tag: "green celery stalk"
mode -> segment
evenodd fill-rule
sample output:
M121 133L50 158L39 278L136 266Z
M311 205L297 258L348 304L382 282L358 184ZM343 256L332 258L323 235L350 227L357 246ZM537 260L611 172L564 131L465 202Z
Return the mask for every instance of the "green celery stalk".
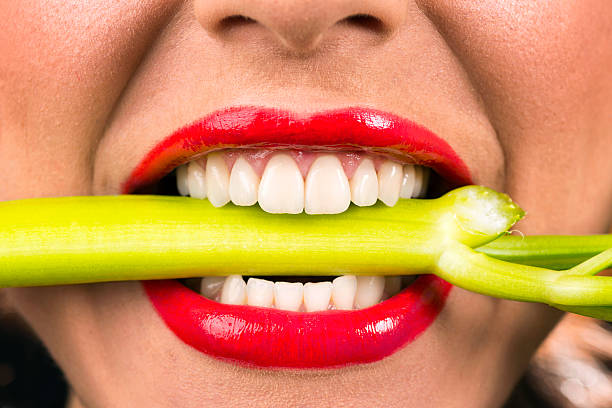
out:
M439 257L433 273L454 284L470 291L511 300L545 303L562 310L596 318L612 321L612 276L592 276L602 270L612 266L612 247L567 270L556 270L527 265L516 264L493 258L456 242L447 247L444 253Z
M527 236L505 235L483 246L476 248L477 251L498 259L510 262L559 270L570 268L612 247L612 234L577 236L555 236L545 235Z
M553 305L576 306L612 306L612 278L604 276L591 276L612 265L612 248L605 251L572 268L560 271L527 265L515 264L492 258L459 243L450 244L438 260L435 274L466 289L497 297L513 300L545 303ZM485 287L481 282L488 282Z
M48 198L0 202L0 286L38 286L122 280L174 278L237 273L255 275L415 274L428 273L447 242L458 241L470 246L479 246L499 236L522 216L522 211L506 196L482 187L472 186L453 191L436 200L401 200L393 209L380 204L375 208L352 207L344 214L315 216L267 214L256 207L227 206L215 209L208 201L181 197L124 195L113 196Z
M612 277L591 276L612 264L611 236L589 237L501 237L524 213L505 195L480 186L467 186L452 191L435 200L401 200L393 209L379 204L376 209L353 207L343 214L314 216L267 214L254 207L213 207L206 201L180 197L140 196L42 198L0 203L0 286L39 286L125 280L158 279L231 274L265 275L412 274L434 273L453 284L478 293L514 300L546 303L564 310L612 320Z

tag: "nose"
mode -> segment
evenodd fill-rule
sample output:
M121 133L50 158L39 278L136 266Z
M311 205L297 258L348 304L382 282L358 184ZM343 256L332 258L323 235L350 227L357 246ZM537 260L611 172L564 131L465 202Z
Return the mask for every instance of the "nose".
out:
M331 28L344 29L356 27L382 38L392 35L401 25L406 15L407 6L405 0L195 0L195 14L200 24L213 36L219 36L229 30L256 24L271 33L288 50L298 53L308 52L317 48Z

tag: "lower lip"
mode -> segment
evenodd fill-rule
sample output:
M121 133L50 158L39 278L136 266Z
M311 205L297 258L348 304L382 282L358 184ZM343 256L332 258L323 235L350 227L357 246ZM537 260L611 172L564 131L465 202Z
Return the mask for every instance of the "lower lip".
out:
M399 294L371 308L353 311L330 311L311 313L281 311L275 309L221 304L207 299L185 287L176 281L146 281L142 283L147 296L167 326L185 343L210 356L248 366L272 368L329 368L374 362L390 355L413 341L432 324L442 309L452 286L448 283L432 275L424 275Z

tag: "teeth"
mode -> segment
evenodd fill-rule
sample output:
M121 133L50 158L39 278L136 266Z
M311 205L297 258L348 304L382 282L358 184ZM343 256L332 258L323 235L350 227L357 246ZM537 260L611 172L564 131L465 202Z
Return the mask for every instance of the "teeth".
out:
M265 211L271 213L286 213L293 214L302 213L304 206L304 181L296 163L288 154L275 154L267 164L261 179L258 196L260 207Z
M379 184L378 197L382 202L388 206L394 206L398 201L400 192L403 175L402 166L398 163L387 160L381 166L378 173L378 180Z
M220 302L225 304L242 305L246 304L246 285L241 275L231 275L226 278L221 291Z
M236 161L232 169L229 181L229 195L233 204L241 206L247 206L254 205L258 199L259 178L250 165L243 157L239 157Z
M308 173L305 184L305 212L308 214L335 214L344 212L350 206L351 196L351 192L348 180L339 159L334 155L321 155L313 162Z
M373 162L372 160L366 158L360 163L353 176L350 182L351 198L354 204L358 206L370 206L376 203L378 196L378 179Z
M353 275L346 275L333 279L332 297L332 301L336 308L342 310L349 310L353 309L354 302L357 288L357 278Z
M204 296L210 299L215 299L220 292L224 284L226 277L222 276L219 277L213 276L209 277L202 278L200 289L200 293Z
M315 283L309 282L304 285L304 303L306 311L310 312L327 310L329 306L330 300L332 293L332 282L319 282Z
M243 153L236 159L232 168L228 169L224 152L212 152L206 158L204 166L202 161L194 161L178 167L176 171L177 189L181 195L202 199L208 198L213 206L220 207L231 201L238 206L250 206L258 203L265 212L297 214L304 211L308 214L335 214L344 212L352 202L358 206L372 206L378 199L388 206L394 206L400 198L408 199L426 196L431 169L415 165L402 165L391 160L384 160L377 171L372 158L367 157L363 158L348 181L340 156L333 154L312 154L308 157L316 157L311 164L299 155L294 158L289 153L279 152L273 154L264 169L261 178L247 159L248 153ZM302 174L308 169L305 181Z
M412 197L418 197L421 191L423 180L423 175L422 170L420 167L416 167L418 168L415 168L415 183L413 192Z
M414 165L404 165L403 168L403 174L402 183L400 191L400 197L406 199L412 198L416 181L416 173Z
M423 179L420 192L419 197L425 197L427 192L427 188L429 185L429 180L431 172L428 168L422 168Z
M207 156L206 171L206 182L208 189L208 198L211 204L216 207L221 207L229 202L229 172L224 157L223 153L218 152L212 153Z
M185 196L189 195L189 189L187 180L188 176L187 165L181 165L176 169L177 187L178 191L181 196Z
M298 282L294 283L284 282L275 282L274 287L274 297L275 305L277 309L292 311L297 311L299 310L303 300L303 296L304 288L302 283Z
M205 170L199 162L194 161L189 163L187 167L187 182L190 196L194 198L203 199L207 197L206 174Z
M246 284L241 275L231 275L226 277L211 276L202 278L200 289L200 294L205 297L226 304L275 308L280 310L313 312L324 311L331 309L346 310L363 309L374 305L400 292L402 285L408 285L417 277L413 276L406 277L394 276L364 276L344 275L336 278L332 281L299 283L277 282L256 278L249 278Z
M389 297L393 296L400 292L401 288L401 276L387 276L385 278L384 293Z
M385 283L385 278L382 276L357 276L357 289L355 299L355 309L362 309L375 305L382 299Z
M252 306L267 307L272 307L274 302L274 283L267 280L255 278L249 278L246 286L247 298L247 304Z
M426 192L429 178L429 170L418 165L415 169L415 185L412 197L424 197Z

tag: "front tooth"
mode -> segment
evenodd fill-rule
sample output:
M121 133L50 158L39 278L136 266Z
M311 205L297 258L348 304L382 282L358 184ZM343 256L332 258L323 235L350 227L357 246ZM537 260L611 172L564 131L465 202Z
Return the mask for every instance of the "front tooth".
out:
M355 300L355 308L360 309L366 308L377 304L382 299L385 283L385 278L382 276L357 276L357 288Z
M354 204L358 206L370 206L376 203L378 196L378 180L374 165L372 160L366 158L360 163L353 176L350 182L351 198Z
M226 278L223 287L221 291L220 302L225 304L244 305L246 302L246 285L241 275L231 275Z
M302 213L304 206L304 181L296 162L287 154L275 154L267 164L260 182L258 194L258 199L260 207L265 211L269 213L286 213L293 214Z
M274 300L274 283L267 280L256 278L249 278L246 286L247 296L247 304L252 306L267 307L272 307Z
M200 289L200 293L204 296L210 299L214 299L221 291L225 281L227 277L219 276L211 276L207 277L204 277L201 282Z
M211 204L216 207L221 207L229 202L229 173L223 153L212 153L207 156L206 171L206 182L208 189L208 198Z
M386 278L385 276L385 281L384 292L390 297L400 292L401 288L401 276L387 276Z
M378 174L378 180L379 186L378 197L382 202L388 206L394 206L398 201L403 177L402 166L395 162L388 160L381 165Z
M352 310L354 303L357 287L357 278L353 275L344 275L333 279L332 297L332 301L336 308L342 310Z
M207 197L206 174L204 169L199 162L193 161L188 164L188 175L187 179L190 196L194 198L203 199Z
M258 198L259 177L256 174L248 162L243 157L239 157L236 161L232 169L229 181L229 193L231 200L235 205L244 206L249 206L255 204Z
M320 155L312 164L307 175L305 185L305 212L308 214L335 214L344 212L349 207L351 199L351 192L348 180L345 174L340 161L335 155Z
M402 183L400 191L400 198L408 199L412 198L416 181L416 171L414 165L404 165L403 168L403 174Z
M328 309L333 287L331 282L316 282L318 283L309 282L304 285L304 303L306 311L310 312L327 310Z
M303 294L304 288L302 283L298 282L294 283L284 282L275 282L274 287L274 300L276 308L279 309L291 311L298 311L303 301Z
M176 169L177 187L178 191L181 196L185 196L189 195L189 189L187 180L188 176L187 165L181 165Z

